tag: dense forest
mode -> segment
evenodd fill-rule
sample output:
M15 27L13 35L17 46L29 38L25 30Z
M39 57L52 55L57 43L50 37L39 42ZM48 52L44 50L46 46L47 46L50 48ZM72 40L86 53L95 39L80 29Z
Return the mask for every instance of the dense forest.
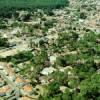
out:
M51 8L54 8L62 6L65 6L68 2L68 0L33 0L35 1L31 0L0 0L0 6L1 4L0 9L8 8L6 9L29 9L27 8L31 9L38 8L44 8L42 7L46 8L44 7L49 8L47 7Z
M38 8L46 10L47 9L51 10L49 9L59 8L66 5L66 7L69 3L69 1L67 0L33 0L35 1L31 0L0 0L0 6L1 4L0 9L0 14L1 18L2 16L6 17L9 16L7 17L11 16L12 13L15 13L16 10L26 10L30 11L35 10Z

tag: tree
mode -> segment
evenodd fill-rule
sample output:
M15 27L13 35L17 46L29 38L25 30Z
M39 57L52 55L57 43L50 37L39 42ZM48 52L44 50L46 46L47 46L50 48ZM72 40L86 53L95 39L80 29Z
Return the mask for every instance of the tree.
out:
M86 79L85 80L81 82L80 86L80 90L79 97L84 97L85 99L86 100L91 100L89 99L97 100L98 100L98 99L100 95L100 74L94 73L96 74L93 74L90 78Z

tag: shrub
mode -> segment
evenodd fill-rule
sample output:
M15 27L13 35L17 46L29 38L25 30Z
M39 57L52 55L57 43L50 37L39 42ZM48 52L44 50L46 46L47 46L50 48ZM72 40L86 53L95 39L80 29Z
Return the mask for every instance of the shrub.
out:
M0 47L9 47L9 44L7 39L6 38L2 38L0 35Z
M31 60L33 58L33 54L29 51L22 51L24 52L19 52L19 53L13 56L9 56L6 58L4 58L5 61L10 62L16 63L20 63L24 61Z

